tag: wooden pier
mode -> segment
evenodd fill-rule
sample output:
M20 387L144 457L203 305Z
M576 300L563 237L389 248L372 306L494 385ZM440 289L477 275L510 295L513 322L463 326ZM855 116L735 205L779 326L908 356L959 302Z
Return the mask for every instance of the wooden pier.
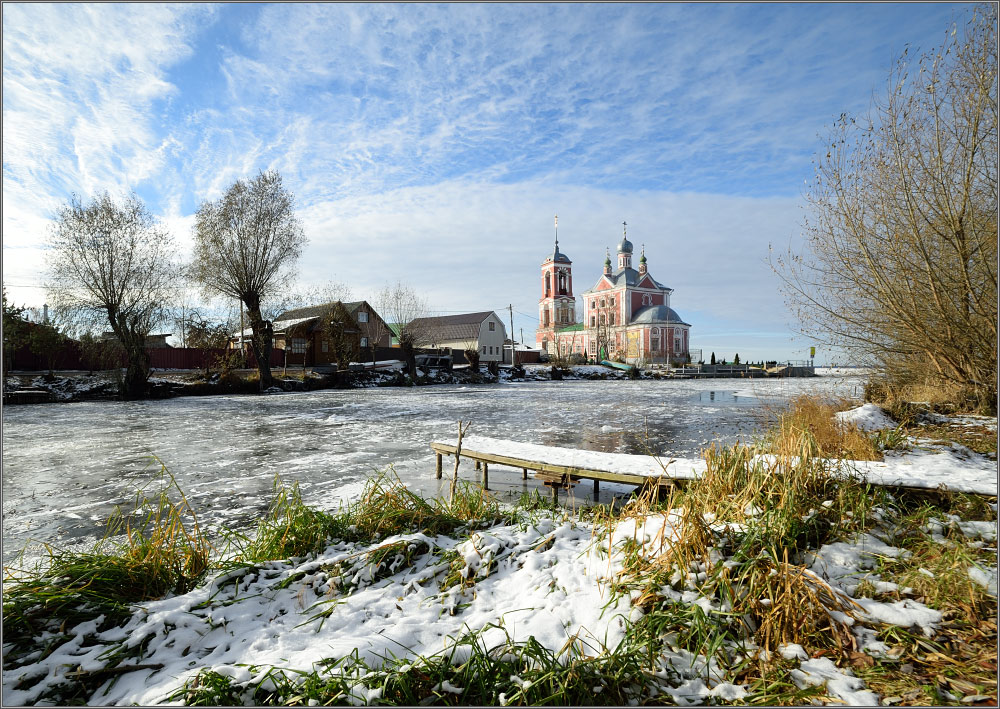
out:
M557 502L560 489L570 489L585 479L593 481L594 500L598 495L601 481L636 485L640 487L657 485L661 494L681 481L664 473L658 475L626 473L595 468L559 464L555 462L542 460L540 455L533 458L508 456L492 452L476 451L474 446L463 445L459 456L476 462L476 469L481 470L482 487L489 490L489 464L502 465L522 470L522 480L528 479L529 470L533 472L533 477L542 481L543 485L551 489L553 502ZM443 456L455 457L456 445L433 441L430 445L436 456L436 478L441 480L443 473ZM650 461L648 456L633 456L646 462Z

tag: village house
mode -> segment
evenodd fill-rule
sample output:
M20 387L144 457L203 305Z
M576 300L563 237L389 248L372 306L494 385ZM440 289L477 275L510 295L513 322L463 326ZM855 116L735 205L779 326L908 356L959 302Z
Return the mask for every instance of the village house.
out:
M630 363L682 363L690 360L689 335L690 327L670 305L671 289L656 281L649 272L646 258L643 250L636 270L632 266L633 247L623 226L623 236L617 247L617 268L613 268L610 254L606 254L603 271L595 285L582 294L583 310L582 322L576 322L576 301L573 291L571 260L559 250L558 237L553 252L541 265L542 293L539 303L540 325L536 332L536 346L554 356L580 355L591 360L616 359Z
M336 363L338 345L346 344L356 358L367 358L372 347L385 348L390 346L391 331L372 306L365 301L339 303L335 302L294 309L281 313L273 322L273 347L286 350L287 359L286 364L313 366ZM339 317L341 321L334 327L330 327L329 319ZM244 338L252 333L249 329L244 332ZM232 341L238 340L239 334Z
M422 346L441 349L445 348L460 352L470 349L478 349L481 362L503 362L503 349L507 334L502 320L492 311L481 312L434 317L419 318L412 321L409 326L419 332Z

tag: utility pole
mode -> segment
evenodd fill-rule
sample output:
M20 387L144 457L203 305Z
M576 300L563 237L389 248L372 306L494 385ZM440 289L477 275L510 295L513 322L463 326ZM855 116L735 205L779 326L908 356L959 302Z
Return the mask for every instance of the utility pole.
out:
M513 337L513 329L514 331L512 315L513 316L512 304L509 304L510 319L511 327L510 333L512 356L512 367L516 366L516 354L515 345Z

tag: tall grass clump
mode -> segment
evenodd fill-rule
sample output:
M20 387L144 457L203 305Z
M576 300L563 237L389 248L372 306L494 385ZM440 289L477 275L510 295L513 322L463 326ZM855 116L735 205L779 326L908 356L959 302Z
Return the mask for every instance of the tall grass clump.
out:
M150 483L137 491L132 510L126 513L119 506L108 520L106 533L90 552L71 552L46 546L47 555L41 571L5 568L3 607L3 638L22 651L31 648L35 637L45 632L60 635L77 623L103 614L107 625L130 615L130 603L160 598L170 593L183 593L194 587L208 569L212 546L199 526L196 514L173 476L161 463L160 472ZM148 494L149 487L157 488L156 493Z
M808 434L811 452L822 457L858 460L882 460L879 446L872 436L861 430L853 423L839 421L834 414L846 407L841 403L827 401L804 395L793 399L788 408L778 414L776 423L765 439L777 454L788 453L801 446L804 434Z
M460 482L451 500L426 500L406 487L390 467L369 479L359 499L342 505L337 512L327 512L310 507L304 503L297 482L289 486L276 478L274 499L267 514L252 537L243 537L236 540L241 560L251 562L286 559L320 552L335 541L374 543L393 535L411 532L422 532L433 535L450 533L463 526L497 522L507 515L493 496L476 485Z
M844 464L827 459L811 430L800 430L795 438L788 432L755 445L712 446L703 453L707 469L701 478L687 483L659 508L670 512L671 538L652 554L636 549L627 553L618 589L639 590L638 602L648 614L666 613L664 622L685 615L673 607L682 594L693 591L710 599L719 608L720 632L731 642L753 641L756 646L774 650L781 644L793 642L809 647L841 650L851 645L851 634L845 622L857 608L855 602L806 569L807 551L865 529L871 524L872 510L883 496L851 474ZM624 508L623 515L645 516L658 506L651 496ZM690 619L674 623L673 631L679 639L690 638L693 652L706 638L691 636Z

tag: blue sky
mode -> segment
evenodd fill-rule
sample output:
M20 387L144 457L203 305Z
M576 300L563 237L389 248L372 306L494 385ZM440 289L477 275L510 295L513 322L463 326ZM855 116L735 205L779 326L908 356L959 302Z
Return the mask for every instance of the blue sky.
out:
M4 4L3 9L3 278L15 301L38 307L44 300L44 236L53 212L74 193L135 190L171 230L182 258L190 252L192 215L202 200L216 198L237 178L276 168L294 195L310 243L297 271L300 287L342 280L364 299L386 283L402 279L422 292L436 312L514 308L516 335L536 328L540 262L551 252L553 215L559 214L561 249L573 259L577 294L597 281L607 246L614 246L627 219L631 241L645 246L652 275L675 290L671 303L692 326L692 346L730 358L804 358L810 342L796 336L767 261L769 243L781 249L798 242L804 214L802 194L825 131L842 112L863 112L902 49L931 49L970 6L961 4L589 4L585 5L263 4Z

